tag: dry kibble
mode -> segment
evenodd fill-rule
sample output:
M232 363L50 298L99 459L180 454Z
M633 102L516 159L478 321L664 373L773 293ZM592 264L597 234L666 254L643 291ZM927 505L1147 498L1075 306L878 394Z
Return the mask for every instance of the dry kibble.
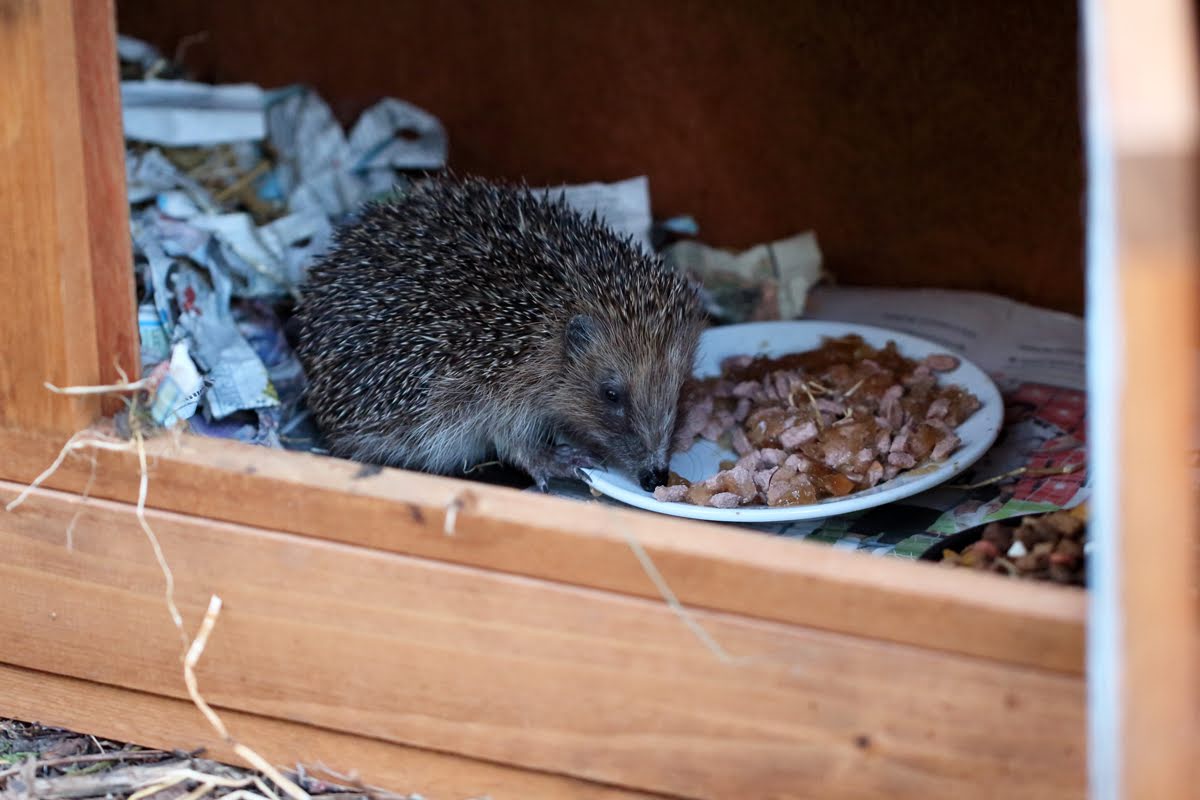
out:
M1055 564L1051 563L1048 572L1048 577L1054 582L1066 584L1075 582L1073 570L1065 565Z
M1037 557L1031 553L1018 559L1014 562L1020 572L1031 573L1039 569L1039 563Z
M992 543L996 548L999 553L1008 553L1013 543L1013 531L1010 527L997 523L991 523L985 529L982 536L983 539Z
M1063 538L1056 544L1054 552L1057 555L1063 555L1073 560L1083 557L1084 548L1083 544L1078 541L1073 539Z
M1021 525L1016 535L1019 540L1031 551L1040 543L1053 540L1057 538L1053 530L1046 527L1035 518Z
M1043 524L1054 530L1062 536L1072 539L1079 539L1082 535L1085 525L1082 519L1068 513L1047 515Z
M1024 517L1016 528L1000 523L991 523L984 530L980 540L965 549L963 555L948 559L944 552L942 563L991 571L1016 577L1079 586L1086 585L1087 529L1081 512L1056 511L1048 514Z
M982 539L971 546L971 552L976 555L979 559L995 559L999 554L997 547L991 542L985 539Z

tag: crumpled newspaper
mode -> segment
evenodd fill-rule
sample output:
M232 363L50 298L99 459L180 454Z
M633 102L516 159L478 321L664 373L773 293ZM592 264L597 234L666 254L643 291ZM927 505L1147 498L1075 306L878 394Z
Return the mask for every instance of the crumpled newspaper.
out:
M409 103L391 98L381 100L362 114L348 136L338 124L327 104L311 90L297 85L271 94L267 107L268 139L281 160L264 187L265 192L281 201L295 213L318 213L338 223L364 202L393 192L403 171L438 170L445 166L448 152L447 135L436 117Z
M152 80L148 81L122 81L121 86L122 114L126 139L171 147L208 146L228 142L261 140L265 135L264 97L260 87L248 84L216 86L185 81Z
M294 300L307 268L328 244L334 228L363 202L403 186L406 170L441 170L448 154L445 131L435 116L401 100L385 99L368 109L347 134L318 95L303 86L268 92L254 85L214 86L181 80L155 80L148 74L180 74L147 44L123 36L118 44L124 75L133 77L122 82L123 114L127 144L127 180L133 242L141 292L138 315L143 372L163 371L151 416L162 425L184 420L197 432L277 447L291 433L306 441L316 439L303 423L304 373L286 338L276 306Z
M644 175L609 184L597 182L583 184L535 189L535 193L541 193L552 200L562 196L568 205L586 214L594 211L603 222L620 236L630 238L648 252L653 252L651 238L653 222L648 178Z
M178 341L172 349L169 362L165 362L166 374L158 381L150 411L150 415L157 424L168 427L172 426L179 421L191 418L195 412L204 386L204 381L189 354L186 341Z
M709 300L709 312L722 323L797 318L803 314L809 293L823 276L822 255L814 233L806 232L786 239L756 246L740 253L714 248L693 240L679 241L666 247L662 254L665 262L675 269L692 275L702 283Z

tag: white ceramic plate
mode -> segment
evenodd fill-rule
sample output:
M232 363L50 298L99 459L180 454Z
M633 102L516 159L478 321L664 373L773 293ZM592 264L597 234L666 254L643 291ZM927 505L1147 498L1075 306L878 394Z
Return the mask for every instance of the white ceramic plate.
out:
M820 347L824 338L858 334L871 346L879 348L894 340L901 355L918 360L930 354L949 353L959 358L959 366L951 372L937 373L939 383L954 383L973 393L982 407L956 429L962 445L945 462L920 466L872 488L838 498L828 498L814 504L774 508L762 505L724 509L658 501L629 477L611 470L585 470L588 483L600 493L640 508L675 516L715 521L757 523L831 517L881 505L912 496L947 481L977 461L994 443L1003 421L1003 404L997 387L983 371L940 345L906 334L868 326L820 321L798 321L750 323L712 328L702 334L695 372L699 377L718 375L721 361L732 355L751 354L775 357ZM669 468L690 481L702 480L719 472L721 460L736 459L736 454L713 443L699 439L688 452L674 455Z

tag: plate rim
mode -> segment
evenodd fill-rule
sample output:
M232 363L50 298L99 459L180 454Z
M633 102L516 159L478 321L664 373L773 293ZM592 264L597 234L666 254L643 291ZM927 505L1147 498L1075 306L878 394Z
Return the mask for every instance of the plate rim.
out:
M755 506L724 509L655 500L652 495L641 491L635 492L613 485L601 477L611 471L599 469L580 470L584 480L591 489L626 505L669 516L707 521L752 524L776 524L834 517L903 500L946 483L983 457L994 444L1003 426L1003 397L991 376L974 362L945 345L907 332L866 324L828 320L799 319L754 321L708 328L704 333L736 329L815 328L830 331L818 335L835 336L859 332L882 338L901 338L934 350L940 349L960 360L959 370L965 366L977 372L982 378L989 397L980 397L982 412L993 402L1000 413L996 424L987 430L974 446L979 450L966 457L952 458L946 465L919 476L902 485L879 491L887 483L841 498L830 498L814 504L782 507Z

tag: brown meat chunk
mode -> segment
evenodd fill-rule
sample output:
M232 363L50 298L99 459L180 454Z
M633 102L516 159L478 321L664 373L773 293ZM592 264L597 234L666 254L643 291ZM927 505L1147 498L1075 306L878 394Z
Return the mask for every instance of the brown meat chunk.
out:
M771 480L778 467L771 467L756 471L753 476L756 488L761 496L766 496L770 485Z
M818 498L816 490L808 476L798 473L792 468L785 466L776 470L769 483L767 495L767 504L772 507L808 504L815 502Z
M936 372L947 372L955 369L959 366L960 361L957 357L947 354L931 354L924 359L924 365L929 369Z

